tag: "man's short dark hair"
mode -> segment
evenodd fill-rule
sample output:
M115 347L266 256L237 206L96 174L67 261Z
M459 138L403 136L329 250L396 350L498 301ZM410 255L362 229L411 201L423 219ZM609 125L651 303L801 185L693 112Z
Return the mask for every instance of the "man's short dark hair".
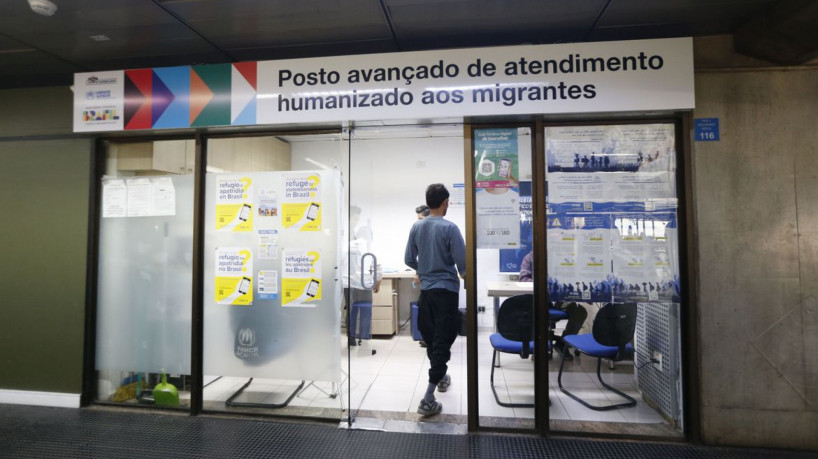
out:
M416 206L415 213L417 214L421 214L425 217L429 215L430 214L430 210L428 206L423 204L417 207Z
M449 198L449 192L443 184L437 183L428 186L426 190L426 202L430 209L436 209L440 207L445 200Z

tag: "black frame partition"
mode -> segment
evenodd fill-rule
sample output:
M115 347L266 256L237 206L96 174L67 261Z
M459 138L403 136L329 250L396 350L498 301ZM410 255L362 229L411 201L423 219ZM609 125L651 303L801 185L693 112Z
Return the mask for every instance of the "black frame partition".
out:
M519 122L479 123L469 123L464 126L464 162L467 177L466 186L467 226L466 244L467 248L467 276L466 280L467 302L467 316L469 395L468 421L470 431L502 432L511 433L538 433L545 436L548 431L548 367L540 358L534 357L534 381L535 413L533 428L488 426L480 424L478 351L477 288L477 220L475 198L475 145L474 134L476 130L487 129L512 129L525 128L531 130L531 193L533 213L532 230L535 269L545 273L545 244L544 233L539 235L537 229L542 216L535 209L544 208L544 183L536 165L543 159L537 153L542 144L542 136L536 133L541 123L530 121ZM535 337L534 355L547 356L548 319L535 306L534 311ZM544 302L543 294L545 282L538 279L534 284L534 305ZM545 386L545 391L536 389Z
M477 353L478 341L476 226L474 144L475 129L503 127L527 127L532 130L531 181L532 207L543 210L533 212L533 235L534 265L537 272L547 272L547 242L544 212L546 201L544 128L565 125L674 123L676 135L679 263L682 297L680 326L683 373L682 382L683 417L682 438L700 442L697 314L695 301L696 243L693 203L691 151L692 113L686 112L659 118L641 117L622 119L614 118L586 118L568 121L555 117L493 122L494 118L463 123L465 182L467 265L466 279L467 384L468 432L536 433L545 437L552 434L666 441L680 441L678 437L667 437L554 430L550 425L548 392L549 372L545 356L547 352L548 320L540 314L535 315L536 332L535 349L534 374L535 387L547 390L535 390L535 413L533 429L480 426ZM94 146L92 168L94 172L89 203L89 238L85 329L86 333L82 406L105 403L94 399L97 390L95 373L97 300L96 296L99 242L99 226L101 191L100 178L104 169L104 142L140 142L152 140L195 139L193 258L191 373L191 396L189 412L194 415L203 414L203 306L205 206L205 177L207 165L207 141L212 138L269 135L289 135L319 133L340 133L341 129L316 128L278 131L267 129L218 129L182 132L171 135L97 136ZM538 276L534 283L535 305L543 302L548 288L546 276ZM290 416L270 415L277 418L286 418ZM315 418L324 422L328 419Z
M103 203L102 180L106 165L107 146L113 144L122 145L156 141L189 140L198 141L199 135L192 132L181 132L170 135L153 134L142 136L101 136L94 139L92 154L92 169L89 202L89 234L86 295L85 339L83 365L83 392L81 396L81 406L87 406L93 404L142 409L157 409L156 407L139 403L132 405L96 399L98 384L96 364L97 352L98 301L97 296L100 247L100 223L102 215L101 208ZM164 407L172 411L196 413L195 393L196 389L195 364L196 349L192 347L190 382L191 401L187 407ZM191 277L195 288L196 276L195 235L194 233L193 250L193 266ZM194 326L196 318L196 306L193 302L191 319ZM193 170L194 182L196 184L198 171ZM194 189L194 207L196 205ZM195 327L190 331L195 334Z
M691 148L689 135L691 131L690 113L679 113L663 117L640 117L581 118L576 120L552 119L537 119L534 123L532 161L532 204L535 209L545 209L546 202L545 157L545 128L559 126L618 125L666 123L673 124L676 169L675 180L677 204L676 214L678 230L678 263L681 298L679 324L680 347L682 422L678 427L679 435L649 435L624 433L582 432L552 428L550 424L548 395L546 391L537 391L535 422L537 432L541 435L556 434L574 436L594 436L608 438L627 438L660 441L700 440L698 413L698 376L696 307L693 281L695 273L695 225L689 215L693 215ZM484 128L519 126L528 123L473 123L464 126L464 155L467 175L473 178L467 184L468 225L467 246L468 267L467 292L469 307L467 322L470 339L469 346L469 431L525 432L530 430L481 426L479 418L479 403L477 399L478 373L476 366L477 343L476 290L477 283L476 254L476 210L473 202L475 169L474 162L474 130ZM533 243L535 272L547 272L547 241L545 223L545 211L533 213ZM548 329L547 320L538 317L535 354L545 355ZM535 383L538 387L549 382L548 367L537 360L535 366ZM539 276L535 281L535 295L548 289L547 276Z
M632 125L651 124L673 124L675 158L676 164L675 182L677 203L676 214L678 233L677 247L681 298L679 305L679 322L681 381L682 423L679 427L680 436L593 432L594 436L606 438L622 438L659 441L679 441L687 439L699 442L698 398L693 395L698 387L697 335L695 318L696 314L695 292L692 280L694 276L695 255L690 248L695 241L693 232L695 227L688 217L692 212L692 174L690 139L690 113L678 113L664 117L620 117L568 120L557 119L544 121L538 129L544 135L544 128L566 126ZM585 432L555 429L548 427L548 431L562 435L585 436ZM545 164L537 166L539 171L545 171ZM540 229L545 233L544 225ZM544 147L540 152L545 153Z

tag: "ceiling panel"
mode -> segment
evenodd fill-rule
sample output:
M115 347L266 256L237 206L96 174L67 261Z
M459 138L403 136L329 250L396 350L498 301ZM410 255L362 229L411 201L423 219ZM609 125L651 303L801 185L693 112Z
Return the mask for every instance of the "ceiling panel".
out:
M347 55L382 53L400 51L392 38L382 39L359 41L339 42L320 44L301 45L297 44L255 48L231 49L230 53L237 61L252 61L301 58Z
M689 35L703 35L728 33L757 14L762 13L776 3L776 0L667 0L647 2L643 0L617 0L610 3L597 23L598 29L621 28L649 31L653 28L672 27L676 30L682 30Z
M37 16L30 11L25 0L6 0L0 8L0 32L30 46L88 68L96 68L95 63L123 57L138 58L174 55L178 58L190 54L201 54L220 51L150 0L105 0L55 1L59 6L58 12L52 17ZM105 35L109 41L94 41L91 36ZM228 58L221 53L222 60Z
M547 43L581 41L592 27L597 16L608 0L590 0L579 2L569 2L562 0L500 2L488 0L385 0L399 41L406 48L423 48L429 43L445 41L461 46L494 44L499 45L526 43Z
M83 69L62 60L38 51L27 51L29 52L0 53L0 89L6 88L63 85L71 84L73 73L85 71Z
M724 28L736 26L736 22L740 23L762 10L770 7L781 0L673 0L651 1L647 2L643 0L616 0L610 2L599 22L600 26L678 22L684 22L697 23L717 21L728 21L722 24Z
M235 1L213 0L168 0L161 3L196 31L226 50L261 48L288 45L324 44L341 42L389 39L391 34L378 0L350 0L340 1L318 0L253 0Z
M762 59L786 55L783 64L799 64L818 55L818 43L813 25L818 23L818 0L297 0L52 0L59 8L52 18L33 14L25 0L0 0L0 88L72 82L73 72L237 61L344 55L447 48L654 38L739 33L736 48ZM104 42L90 39L94 34L108 37Z

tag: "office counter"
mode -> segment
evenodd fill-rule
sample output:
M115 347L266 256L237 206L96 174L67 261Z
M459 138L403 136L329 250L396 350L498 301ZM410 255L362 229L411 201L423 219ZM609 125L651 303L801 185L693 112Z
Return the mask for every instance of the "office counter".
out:
M379 292L373 294L372 315L372 335L390 335L399 333L401 323L410 317L410 302L416 301L419 294L419 289L413 287L412 282L415 275L415 271L397 271L384 273Z

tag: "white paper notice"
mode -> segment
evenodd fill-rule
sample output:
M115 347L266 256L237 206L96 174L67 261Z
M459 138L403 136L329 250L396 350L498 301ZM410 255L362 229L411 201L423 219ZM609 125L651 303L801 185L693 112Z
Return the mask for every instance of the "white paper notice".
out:
M150 216L151 204L152 186L149 178L138 178L136 179L130 179L126 180L127 188L127 217Z
M126 217L127 213L127 189L124 180L104 180L102 194L102 218Z
M171 177L159 177L151 179L152 185L152 208L151 215L164 216L172 216L176 214L175 189Z

